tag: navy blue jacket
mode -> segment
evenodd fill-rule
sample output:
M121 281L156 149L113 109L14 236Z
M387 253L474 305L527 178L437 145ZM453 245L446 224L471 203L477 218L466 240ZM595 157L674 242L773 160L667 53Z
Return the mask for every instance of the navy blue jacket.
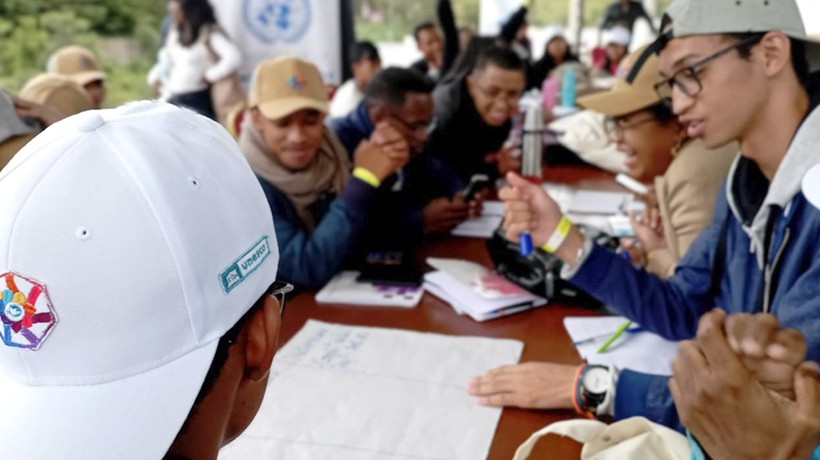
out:
M355 253L355 249L362 239L368 220L369 209L376 195L376 189L353 176L338 197L331 191L314 204L313 212L318 224L312 232L308 232L303 225L292 203L286 195L263 178L258 177L271 209L280 252L279 271L279 278L301 287L318 288L328 282L343 266L348 258Z
M405 249L420 239L423 229L423 208L433 199L444 196L451 197L466 186L457 174L439 159L428 152L424 152L413 156L402 170L385 180L380 187L371 209L371 217L367 232L368 250ZM360 142L370 138L375 128L363 102L356 109L346 116L329 120L327 124L334 132L352 157L353 153Z

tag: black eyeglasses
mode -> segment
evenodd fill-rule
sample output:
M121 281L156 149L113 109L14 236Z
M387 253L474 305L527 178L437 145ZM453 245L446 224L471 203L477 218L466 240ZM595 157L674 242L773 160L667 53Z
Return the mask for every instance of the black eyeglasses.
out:
M429 121L420 121L412 123L405 120L394 113L389 113L390 117L398 121L403 125L409 130L415 134L421 134L422 132L427 135L429 135L435 129L436 125L436 119L434 118Z
M625 131L643 124L657 119L653 116L649 116L641 118L633 117L607 117L604 121L604 126L605 130L611 138L616 141L623 139Z
M286 295L294 290L294 286L286 282L280 281L276 281L266 290L264 297L270 296L276 298L279 304L279 311L281 317L283 314L285 305ZM263 299L260 299L246 312L234 326L223 335L222 340L231 345L235 343L243 326L249 317L254 313L256 309L264 305Z
M676 87L684 94L689 97L696 97L702 90L702 85L698 73L701 68L706 64L740 47L759 42L762 37L758 36L753 36L739 41L708 56L699 61L681 69L676 72L670 77L663 80L655 84L654 88L659 97L665 101L671 101L673 89Z

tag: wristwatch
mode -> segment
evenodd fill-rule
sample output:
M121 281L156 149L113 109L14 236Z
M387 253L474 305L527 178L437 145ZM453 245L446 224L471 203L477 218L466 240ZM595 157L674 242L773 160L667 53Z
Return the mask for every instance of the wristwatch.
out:
M579 380L580 392L584 409L594 413L599 405L604 401L607 393L610 389L612 379L608 366L590 364L584 367Z

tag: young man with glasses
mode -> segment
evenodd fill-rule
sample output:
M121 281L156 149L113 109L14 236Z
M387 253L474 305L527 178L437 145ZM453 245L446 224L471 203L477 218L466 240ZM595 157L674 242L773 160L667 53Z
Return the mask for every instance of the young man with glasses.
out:
M480 200L473 197L467 202L460 193L466 185L456 173L428 150L427 141L429 133L435 125L432 93L433 84L413 70L391 67L377 73L366 88L364 101L348 116L329 120L328 124L349 152L354 152L360 143L371 137L378 124L385 123L391 125L406 141L410 149L411 158L407 165L385 180L372 211L374 217L369 228L367 242L389 238L388 245L411 245L422 234L446 233L480 211Z
M741 155L734 164L716 206L713 223L700 234L678 265L675 275L666 281L637 269L589 241L576 227L566 222L555 202L538 187L534 187L513 174L509 177L512 187L500 193L507 204L506 227L510 238L517 239L521 231L530 231L536 244L550 242L557 255L566 262L563 275L641 325L672 340L693 338L701 315L716 306L728 312L768 312L777 316L783 325L800 330L807 337L810 361L820 359L820 294L820 212L809 204L800 190L800 177L811 166L820 162L820 113L811 97L809 72L820 70L820 44L807 38L794 0L726 2L709 0L676 0L668 9L660 51L660 69L671 92L673 110L686 125L688 136L700 138L708 148L734 140L739 143ZM619 372L595 370L609 381L605 393L588 393L581 389L583 409L599 413L613 411L617 419L641 414L666 425L679 425L665 379L624 370ZM531 385L531 407L565 407L571 400L567 388L572 386L573 366L554 365L547 380Z
M10 457L36 459L71 458L95 459L128 458L216 459L219 449L240 434L250 423L262 402L279 336L280 317L289 285L276 281L279 258L272 215L260 185L232 139L221 126L199 115L163 103L141 102L112 110L84 112L54 125L25 146L0 175L0 205L6 217L0 227L0 405L8 416L0 418L3 447Z
M384 182L409 160L407 143L397 130L387 124L379 125L368 139L357 146L351 157L333 132L323 123L329 106L322 76L314 65L297 58L284 56L260 63L255 72L249 99L249 113L239 138L239 145L259 179L276 219L276 233L283 261L280 265L280 278L302 287L321 287L352 260L363 241L368 222L374 217L371 208Z
M516 155L518 145L505 145L512 127L512 119L518 112L518 102L526 86L526 66L516 53L507 48L491 45L479 51L474 64L468 74L452 74L437 86L434 92L436 122L436 128L430 135L431 151L454 169L467 182L473 174L482 173L494 178L509 171L520 170L520 160ZM465 53L461 59L469 58L469 53Z

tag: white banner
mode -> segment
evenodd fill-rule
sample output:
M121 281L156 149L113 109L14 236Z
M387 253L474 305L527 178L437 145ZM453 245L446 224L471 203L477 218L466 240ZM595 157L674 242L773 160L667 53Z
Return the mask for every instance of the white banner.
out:
M243 82L248 82L257 64L264 59L284 55L293 55L314 63L320 70L327 84L340 84L342 76L340 1L318 0L211 0L220 25L227 33L243 54L243 62L240 72Z

